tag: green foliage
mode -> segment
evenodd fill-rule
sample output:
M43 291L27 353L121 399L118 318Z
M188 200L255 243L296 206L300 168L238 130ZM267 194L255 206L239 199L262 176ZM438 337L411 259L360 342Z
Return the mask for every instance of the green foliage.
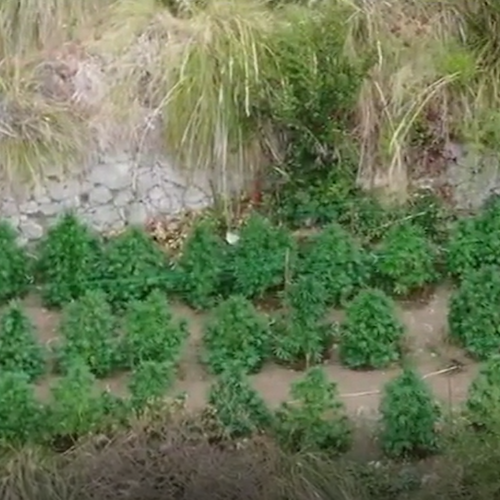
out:
M420 455L435 451L438 443L438 438L436 430L436 425L440 416L440 411L429 388L421 377L414 371L407 368L402 374L387 383L384 389L380 410L381 414L381 444L386 454L393 457L399 457L407 455Z
M146 361L165 362L174 364L178 362L183 344L188 336L187 323L183 320L178 320L174 318L172 311L162 293L158 290L152 292L145 300L132 302L125 317L124 328L125 335L123 341L123 355L126 367L133 368Z
M206 350L204 357L212 373L219 374L229 367L236 366L246 373L258 371L270 354L270 342L271 338L269 324L266 318L257 311L251 302L241 296L234 295L219 304L213 312L204 332L204 343Z
M422 227L407 223L395 224L384 236L376 252L377 272L382 280L387 283L392 292L398 295L406 295L434 281L436 277L435 263L437 254L435 248L427 237Z
M140 412L147 408L156 406L166 394L169 388L171 388L175 380L175 368L171 363L152 361L144 361L136 366L133 371L129 384L129 388L131 395L131 403L133 408L136 412Z
M269 429L272 424L272 415L261 396L252 388L243 372L232 367L221 374L211 387L208 398L209 405L214 409L218 421L229 437L235 438L248 437L260 431Z
M23 372L16 372L2 371L0 374L0 444L14 444L19 445L31 443L41 437L41 426L43 414L42 406L36 399L33 385L31 385L27 374Z
M320 323L327 312L326 301L326 295L323 284L311 276L300 276L286 288L284 295L285 312L278 320L273 341L275 355L278 360L290 363L305 361L307 366L321 362L325 353L332 339L331 326Z
M24 296L27 291L30 281L30 261L27 254L24 249L19 246L16 240L16 233L9 223L0 220L0 303L3 303L14 298Z
M376 369L386 367L400 358L401 354L400 344L404 331L403 325L397 317L393 301L380 290L364 290L359 293L347 307L345 320L342 327L339 351L342 362L347 366L355 369L372 368Z
M56 437L66 436L76 438L104 428L107 408L102 394L95 386L95 378L87 365L79 359L75 359L63 377L57 380L51 388L51 402L47 409L47 418L48 426L51 436Z
M328 302L337 305L341 304L350 297L369 280L371 271L371 262L369 257L359 245L352 239L348 233L337 224L332 224L311 240L304 250L304 254L299 264L299 273L311 276L323 284Z
M119 366L118 351L118 337L116 331L116 321L104 292L99 291L89 291L78 300L67 305L63 311L60 327L62 342L58 349L58 364L64 373L71 366L77 357L86 363L93 374L98 377L104 377L108 375Z
M283 403L281 407L277 412L276 425L277 433L282 443L293 451L314 450L321 450L336 454L347 450L351 442L352 432L346 415L344 406L340 399L336 384L328 380L323 369L319 367L313 367L307 371L303 378L293 383L291 389L292 401Z
M131 301L144 299L154 290L169 290L172 286L174 273L169 258L147 233L141 229L132 227L108 241L105 249L102 270L103 286L112 305L117 308L123 308Z
M469 422L473 424L476 428L489 431L498 429L498 417L500 414L500 355L496 354L487 360L481 368L478 374L469 386L468 397L466 403L466 416Z
M472 355L482 360L486 359L492 354L498 352L500 345L500 267L494 266L484 266L478 270L468 273L450 299L448 313L449 336L460 343Z
M291 233L286 229L273 226L269 220L257 214L253 214L245 223L240 232L238 242L230 250L228 258L228 272L231 276L232 282L232 288L235 293L249 298L262 297L266 291L282 285L285 279L287 270L293 267L295 261L296 249L295 241Z
M53 307L60 306L80 297L90 288L96 287L100 260L102 256L101 242L97 236L73 214L68 212L50 229L40 245L38 252L37 272L43 284L43 297L46 304Z
M184 299L193 307L203 309L213 306L217 296L221 291L224 270L226 265L227 251L226 244L218 234L215 226L207 221L203 221L196 225L184 245L181 256L178 262L179 278L179 287Z
M20 304L13 301L3 313L0 319L0 371L23 372L27 375L29 381L35 380L45 372L46 364L45 353L36 336L35 328L31 320L25 313Z

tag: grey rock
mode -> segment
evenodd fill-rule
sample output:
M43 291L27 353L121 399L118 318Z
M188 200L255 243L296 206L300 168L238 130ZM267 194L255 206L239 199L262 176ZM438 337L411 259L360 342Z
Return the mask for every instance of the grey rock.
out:
M96 230L101 231L111 230L123 223L118 212L115 208L109 205L94 208L87 216L90 223Z
M24 214L31 215L35 214L40 211L39 210L39 205L34 201L27 201L29 202L23 204L19 207L19 211Z
M148 194L148 198L153 202L156 202L161 200L166 197L165 196L166 194L164 190L159 186L154 186L150 191Z
M122 162L112 163L100 164L93 167L88 178L91 183L95 185L102 185L111 190L120 190L129 186L132 180L130 163Z
M39 205L39 212L43 214L43 215L47 217L51 217L56 215L61 212L61 206L57 203L51 202L47 202L49 203L44 203Z
M144 171L138 174L135 189L136 187L137 196L141 197L146 195L158 184L158 180L154 173L150 170Z
M143 224L147 221L148 217L148 211L144 205L144 204L135 202L128 207L127 214L127 219L130 224L135 225L139 225Z
M21 235L28 240L32 241L40 239L43 235L44 231L42 226L38 223L29 219L28 221L24 221L20 223L19 228Z
M59 182L55 181L51 181L47 186L48 195L52 200L57 201L62 201L66 199L74 197L78 195L81 189L80 184L76 180L72 180L64 183Z
M92 206L99 205L103 205L109 203L113 197L111 191L104 185L94 187L91 191L90 190L88 203Z
M184 207L194 209L199 209L209 205L211 201L209 197L200 189L195 186L190 186L183 194L183 199L182 197Z

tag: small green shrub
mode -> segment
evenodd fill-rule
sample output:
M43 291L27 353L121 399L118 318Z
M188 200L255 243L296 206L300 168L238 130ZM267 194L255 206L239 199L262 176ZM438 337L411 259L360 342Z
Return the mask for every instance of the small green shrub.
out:
M339 349L340 358L345 365L354 369L374 369L383 368L400 359L401 353L400 343L403 337L404 329L396 314L395 306L392 300L381 291L377 290L364 290L357 295L347 307L345 320L341 328L341 335Z
M117 308L123 308L131 301L144 299L154 290L169 290L173 287L174 277L171 263L168 257L147 233L141 229L132 227L108 241L105 247L102 269L103 286L112 305Z
M170 363L153 361L144 361L136 366L132 372L131 378L129 384L129 388L131 395L131 401L132 407L136 412L140 412L147 408L154 407L164 398L167 392L173 385L175 381L175 366Z
M271 222L262 216L254 214L246 222L240 232L238 242L230 250L228 261L228 272L231 276L233 283L232 288L235 293L248 298L261 297L268 291L283 284L288 270L293 268L296 255L296 246L292 234L286 229L273 226Z
M104 291L97 291L89 291L78 300L67 305L64 310L60 325L61 343L57 350L59 366L64 373L72 365L75 358L79 358L86 363L93 374L98 377L105 377L119 367L120 363L118 356L118 338L116 330L116 321Z
M296 280L287 287L284 293L284 301L285 311L278 320L274 334L273 344L275 357L280 361L288 363L295 363L305 361L306 366L321 362L332 340L331 326L320 323L327 312L326 301L326 295L323 284L311 276L298 276Z
M371 262L369 257L360 246L356 244L349 234L337 224L332 224L326 228L309 243L304 250L304 254L299 265L299 274L309 275L324 285L328 303L339 305L349 298L369 281L371 270Z
M381 444L384 451L388 456L395 457L414 455L424 455L436 450L438 443L436 425L440 416L440 411L429 388L421 377L414 371L406 368L403 373L394 379L388 382L384 388L380 409L381 413Z
M15 230L7 222L1 221L0 224L0 303L4 303L14 298L19 298L25 295L28 289L31 279L30 259L24 249L20 247L16 240L17 239Z
M458 289L453 293L449 303L448 318L449 334L452 339L458 342L472 355L482 360L486 359L492 354L498 352L500 345L500 267L492 266L486 266L476 271L472 271L465 276Z
M435 248L421 227L406 223L394 225L384 236L375 254L376 258L377 272L383 283L387 284L392 293L399 295L406 295L421 288L425 285L433 282L436 278L435 264L437 255Z
M102 394L95 386L96 380L89 368L83 361L75 359L63 377L57 380L51 388L51 401L47 409L47 422L52 437L70 437L75 439L104 428L107 408Z
M498 415L500 415L500 355L495 354L484 363L479 372L472 382L469 387L465 410L467 420L471 423L478 429L489 431L494 431L498 429Z
M34 381L46 371L46 358L44 349L39 342L36 334L35 327L30 319L23 310L20 304L16 302L12 302L4 312L0 318L0 371L23 372L27 375L29 381Z
M234 438L248 437L258 432L270 429L272 424L272 414L259 394L252 388L243 372L237 368L232 367L222 373L213 384L209 392L208 401L209 405L215 410L215 414L219 423L229 437Z
M36 400L34 386L30 383L28 375L23 372L16 372L2 371L0 374L0 443L4 445L14 444L15 445L31 444L38 440L43 432L43 406Z
M42 294L46 305L53 307L58 307L79 298L90 288L98 287L99 266L102 255L101 241L87 226L80 222L74 214L67 213L51 228L40 244L38 252L38 259L36 267L39 278L43 284Z
M184 341L188 338L188 332L187 323L183 320L178 320L174 318L172 311L167 301L161 292L157 290L152 292L145 300L132 302L124 319L123 357L128 368L133 368L146 361L164 362L176 364L179 359Z
M188 304L195 308L204 309L213 306L215 300L222 290L223 275L226 264L227 252L227 245L218 234L214 224L204 221L196 225L184 245L181 256L178 262L179 280L178 280L180 291Z
M271 338L269 324L266 318L257 311L251 302L241 296L235 295L220 303L216 308L206 327L203 338L206 351L204 355L205 360L213 374L221 374L227 367L237 365L242 370L247 373L257 372L261 367L270 354L270 342Z
M336 383L329 381L323 369L319 367L313 367L308 370L303 378L293 383L291 389L292 401L283 403L277 412L276 425L277 433L282 444L293 451L326 451L334 454L347 451L351 443L352 431L347 418L344 406L340 399Z

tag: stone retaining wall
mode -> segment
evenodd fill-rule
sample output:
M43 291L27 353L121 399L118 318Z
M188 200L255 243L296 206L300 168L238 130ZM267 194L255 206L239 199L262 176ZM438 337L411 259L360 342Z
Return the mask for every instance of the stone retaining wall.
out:
M103 232L121 229L127 224L142 224L152 217L174 217L187 209L198 209L210 205L212 201L208 178L198 175L188 179L165 158L150 160L138 166L132 158L125 155L105 158L88 168L83 174L63 177L59 175L47 176L44 184L29 190L3 190L0 205L0 216L11 222L18 231L22 243L34 242L41 238L47 228L64 211L72 209L84 220L97 230Z

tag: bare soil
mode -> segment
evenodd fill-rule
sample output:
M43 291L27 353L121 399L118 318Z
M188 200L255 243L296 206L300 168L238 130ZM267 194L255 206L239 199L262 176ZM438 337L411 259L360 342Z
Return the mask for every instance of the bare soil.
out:
M477 364L466 357L464 352L447 341L447 306L451 290L444 286L437 289L426 301L399 302L398 311L407 329L407 342L405 347L419 370L425 377L437 396L444 404L452 406L464 400L470 382L477 372ZM355 371L342 367L333 352L330 359L326 360L324 367L330 378L338 384L339 390L350 414L368 420L376 416L380 398L380 391L384 383L396 375L401 368L373 371ZM204 406L212 378L199 362L204 320L204 315L196 313L183 305L174 305L175 313L188 320L191 333L180 367L176 391L188 394L187 407L194 410ZM271 407L278 405L287 398L291 383L301 376L299 372L269 363L261 372L251 378L254 387L260 392ZM42 308L37 297L33 296L26 299L25 304L28 313L36 324L40 340L47 345L57 340L59 313ZM101 386L121 395L127 394L127 375L121 375L98 382ZM42 398L47 394L51 381L50 377L39 384L38 391ZM332 311L331 318L342 319L342 311Z

